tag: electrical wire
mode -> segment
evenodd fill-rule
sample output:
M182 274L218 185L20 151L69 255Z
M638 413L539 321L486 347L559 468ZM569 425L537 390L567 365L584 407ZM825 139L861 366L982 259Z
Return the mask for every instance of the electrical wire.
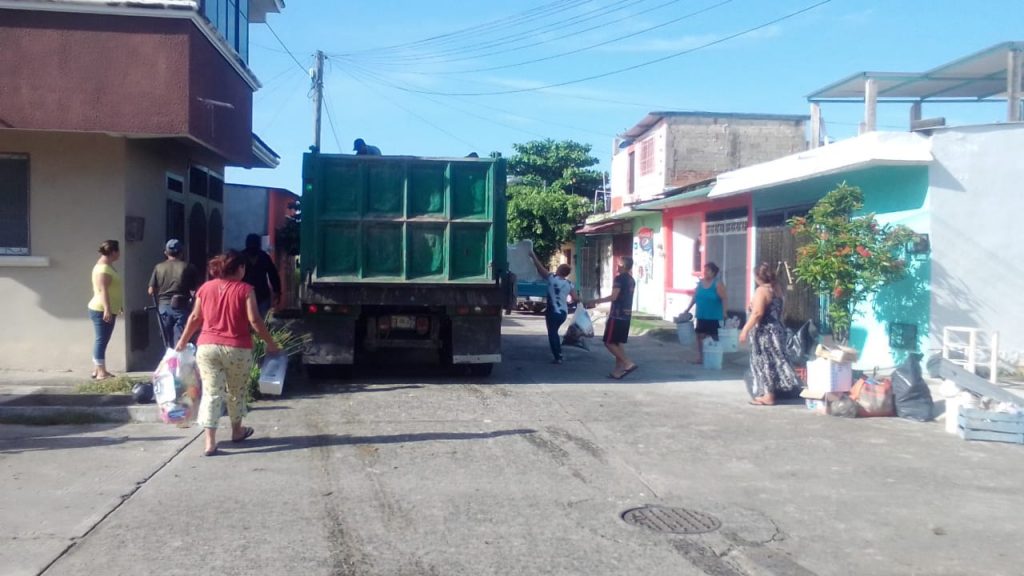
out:
M593 0L576 0L569 2L562 0L556 0L547 4L508 16L464 28L451 32L409 42L336 54L334 56L349 56L361 54L391 52L404 48L434 44L444 44L461 37L469 38L483 34L489 34L496 30L511 27L527 21L563 11L591 2Z
M267 28L285 51L302 71L308 73L308 69L298 60L292 52L274 30L270 25L269 22L263 22Z
M581 132L585 132L604 137L613 138L615 135L590 129L524 115L520 113L481 103L477 101L470 101L455 97L448 97L464 105L474 105L527 120L549 125L559 126ZM543 138L548 136L539 133L533 132L517 126L500 122L496 120L470 112L463 107L459 107L430 97L422 94L414 94L417 96L437 104L494 124ZM380 83L379 77L369 69L352 63L348 63L353 69L358 71L365 78Z
M718 38L695 47L673 53L668 55L629 66L612 70L606 72L569 80L534 87L484 92L446 92L415 89L391 85L400 90L431 95L456 96L489 96L513 94L538 91L575 84L607 77L642 68L705 49L757 31L797 16L831 2L833 0L822 0L813 4L768 21L732 34Z
M512 68L555 59L579 53L627 39L659 29L702 14L708 12L732 2L734 0L724 0L718 3L696 11L691 12L679 17L639 31L580 48L539 58L508 64L448 72L440 72L444 74L458 74L491 71ZM656 8L672 3L668 2Z
M372 56L370 59L408 65L424 61L448 62L466 60L530 47L540 44L577 35L592 29L566 33L564 29L585 22L627 9L637 4L643 3L650 0L621 0L609 5L577 15L503 37L493 38L475 45L450 48L429 53L406 56ZM518 42L539 36L549 35L552 30L557 30L562 33L556 38L524 46L516 46L490 53L474 55L472 53ZM632 14L595 27L596 28L622 22L637 15ZM456 56L453 58L443 58L447 56ZM680 1L672 0L668 4Z
M331 105L327 93L326 84L322 88L323 100L324 106L333 137L340 154L344 151L340 143L331 112Z
M433 123L417 113L390 98L367 83L349 70L343 68L342 71L348 75L373 93L427 125L457 141L467 145L472 149L478 149L479 147L456 135L444 128Z

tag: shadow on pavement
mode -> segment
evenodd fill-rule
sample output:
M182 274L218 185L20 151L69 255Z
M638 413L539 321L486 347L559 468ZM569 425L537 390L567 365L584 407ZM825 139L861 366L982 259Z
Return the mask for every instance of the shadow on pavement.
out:
M228 452L237 454L248 453L266 453L306 449L316 447L385 444L398 444L416 442L464 440L482 440L506 436L532 434L538 432L533 429L511 429L477 433L456 433L442 432L363 436L335 435L307 435L266 438L255 438L248 440L243 444L235 445L224 441L218 445Z
M100 447L117 445L135 442L146 442L180 440L179 436L132 437L126 435L117 437L103 436L52 436L26 437L11 439L0 439L0 454L13 454L51 450L63 450Z

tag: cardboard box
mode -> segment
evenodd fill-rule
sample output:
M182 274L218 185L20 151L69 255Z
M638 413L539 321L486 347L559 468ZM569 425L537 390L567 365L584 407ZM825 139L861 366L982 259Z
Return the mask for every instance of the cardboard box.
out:
M816 357L828 359L840 363L857 361L859 354L856 349L844 346L827 346L822 344L818 344L815 350Z
M805 399L805 407L811 412L822 415L827 415L831 414L831 403L841 398L844 394L840 392L830 392L818 394L805 389L801 392L800 396Z
M817 395L833 392L848 392L852 386L852 365L848 362L837 362L821 357L807 363L807 390Z

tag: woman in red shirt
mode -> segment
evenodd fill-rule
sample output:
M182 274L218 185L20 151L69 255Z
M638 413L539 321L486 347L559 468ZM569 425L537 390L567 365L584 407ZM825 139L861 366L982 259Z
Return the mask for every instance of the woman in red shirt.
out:
M245 273L245 256L236 251L229 251L210 260L207 270L211 279L202 285L196 293L194 307L183 333L176 346L176 350L183 351L195 332L202 328L199 338L196 359L203 385L203 392L199 408L198 423L204 427L205 441L204 456L211 456L217 453L216 431L226 396L228 414L232 429L232 442L241 442L253 434L253 428L241 426L245 408L246 387L249 380L252 361L252 342L250 327L264 340L268 354L280 351L259 314L252 286L242 281Z

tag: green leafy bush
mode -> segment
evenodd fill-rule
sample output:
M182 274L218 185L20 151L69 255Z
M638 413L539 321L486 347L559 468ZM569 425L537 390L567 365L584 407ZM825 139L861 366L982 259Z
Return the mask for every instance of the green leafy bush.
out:
M879 225L873 213L855 216L864 206L862 190L844 182L824 196L810 211L806 217L792 217L788 223L792 232L802 244L798 249L795 271L798 278L828 298L828 315L835 338L842 343L848 342L850 328L856 308L882 287L903 278L906 273L906 246L916 234L905 226Z

